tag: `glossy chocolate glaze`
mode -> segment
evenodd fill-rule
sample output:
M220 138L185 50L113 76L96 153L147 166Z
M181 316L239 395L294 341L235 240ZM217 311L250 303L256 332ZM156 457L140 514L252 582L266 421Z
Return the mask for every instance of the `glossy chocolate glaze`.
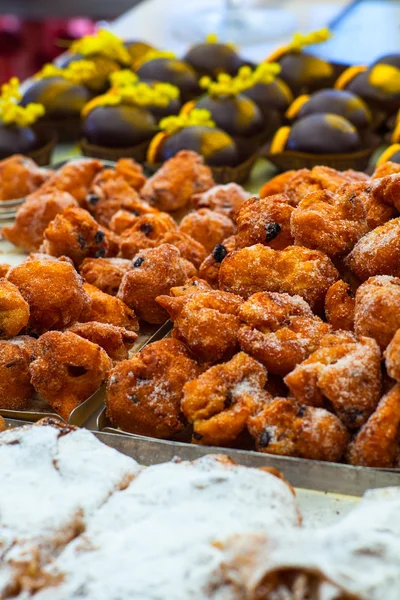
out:
M82 128L84 138L90 143L101 146L120 148L135 146L147 140L151 139L157 130L156 121L149 111L145 109L129 106L122 106L101 106L96 108L89 113L84 120Z

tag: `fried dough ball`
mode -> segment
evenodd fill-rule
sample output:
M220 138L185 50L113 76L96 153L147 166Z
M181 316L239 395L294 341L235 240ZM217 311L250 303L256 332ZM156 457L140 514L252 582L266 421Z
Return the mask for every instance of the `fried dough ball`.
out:
M384 353L385 360L387 372L389 376L397 381L400 381L400 328L395 334L386 349Z
M133 310L129 307L120 299L103 292L94 286L85 282L83 286L90 299L90 305L81 316L80 322L89 322L93 321L101 323L111 324L128 330L136 333L139 327L137 318Z
M365 423L378 404L381 391L381 353L378 345L372 338L364 337L357 338L349 332L339 332L333 334L329 334L320 340L320 347L304 361L285 377L285 382L293 395L299 402L313 406L330 408L350 430L357 429Z
M170 289L169 295L162 295L157 297L157 302L166 309L173 321L180 312L190 296L207 291L212 289L210 285L205 281L195 276L187 280L183 286L177 286Z
M269 372L279 375L285 375L294 369L297 364L301 362L316 350L322 337L329 332L330 327L319 318L314 316L308 304L299 296L266 292L260 292L255 294L242 304L239 310L239 318L246 324L240 327L238 336L240 347L266 367Z
M37 340L27 336L20 336L12 339L0 341L0 408L10 410L26 410L29 406L30 401L33 397L34 391L30 381L29 365L36 356L37 346Z
M218 288L219 283L218 280L220 266L223 260L229 253L234 251L236 247L236 236L232 236L222 241L222 243L215 246L212 251L205 259L200 266L199 271L200 277L207 281L212 287Z
M179 209L184 208L189 204L191 196L195 194L204 192L215 185L210 168L204 164L203 158L195 152L188 150L182 150L173 157L165 162L159 170L146 182L141 191L142 198L150 204L162 211L175 211Z
M249 417L272 398L263 389L267 379L266 370L256 361L243 352L239 352L229 362L211 367L195 379L185 384L182 405L182 410L189 423L193 423L193 442L206 445L226 446L232 444L245 429Z
M398 212L400 209L400 200L399 196L400 192L400 172L397 172L381 178L374 181L372 187L374 195L380 200L384 203L396 208Z
M7 274L11 268L11 265L5 264L0 264L0 278L2 278L6 277Z
M349 197L355 196L360 199L363 204L366 211L366 217L368 228L368 230L372 230L387 222L389 220L396 216L396 211L394 207L384 202L374 190L374 185L371 185L371 182L357 182L342 188L346 190Z
M298 170L294 175L287 183L283 191L287 195L292 206L297 206L302 199L311 192L322 190L326 190L334 192L343 185L351 183L355 181L359 181L358 177L355 179L351 172L340 172L326 166L315 166L312 170L304 169Z
M19 155L14 155L0 161L0 201L4 201L26 197L40 187L49 177L51 172L38 167L36 163L30 158Z
M292 178L296 174L296 170L290 170L283 173L277 175L263 185L260 190L259 194L260 200L266 197L284 193L286 185Z
M181 256L193 264L198 269L207 256L206 250L202 244L194 239L190 236L180 231L170 231L163 236L160 242L161 244L165 243L174 245L180 252Z
M298 295L304 298L315 312L322 310L325 294L328 289L338 278L338 272L329 258L323 252L308 249L298 246L291 246L281 251L276 251L260 244L232 252L222 262L219 273L219 283L222 290L237 294L248 299L252 294L262 291L266 291Z
M302 405L292 400L284 398L276 398L271 403L267 404L261 412L248 418L248 427L250 434L254 437L258 452L333 462L339 461L342 457L348 444L349 438L347 430L338 418L324 409Z
M122 158L117 161L115 168L115 172L117 176L122 176L125 181L134 189L139 192L147 180L143 173L143 169L142 165L141 165L131 158Z
M0 416L0 432L6 431L7 427L7 425L3 417Z
M122 232L120 239L120 256L131 259L139 252L143 249L156 247L161 241L165 233L177 230L177 225L173 218L167 213L163 212L159 212L155 214L149 214L136 217L133 225L129 228Z
M287 201L285 195L277 195L264 198L265 199L252 198L246 201L237 213L236 218L237 231L236 236L236 248L239 249L259 243L269 246L276 250L281 250L294 243L291 233L291 216L294 210Z
M119 362L128 358L130 350L138 337L136 333L125 328L106 323L93 322L74 324L69 330L83 338L88 340L100 346L114 362Z
M387 161L382 164L376 168L371 178L372 180L379 179L392 174L400 173L400 164L391 161Z
M131 227L135 224L138 216L137 212L131 212L125 209L119 209L113 215L109 223L110 230L119 235Z
M375 411L350 444L347 456L348 462L353 465L380 468L389 468L397 466L397 461L399 452L400 416L400 385L396 384L380 401L378 406Z
M48 191L56 189L70 193L77 201L81 206L84 202L87 194L95 176L103 169L102 163L96 159L76 159L67 163L55 172L46 182L42 187L41 191Z
M175 299L170 298L168 304L160 299L174 321L174 328L171 335L185 343L197 359L203 363L208 362L213 363L230 358L238 348L237 336L240 325L238 313L242 301L240 297L222 291L211 290L189 296L186 302L182 303L179 298Z
M205 192L192 196L191 201L195 209L207 208L211 210L225 215L233 219L243 203L251 197L251 194L246 191L239 185L233 182L223 185L216 185Z
M170 288L183 285L188 278L186 261L181 258L179 250L170 244L163 244L155 248L143 250L135 256L132 262L132 268L125 273L117 296L134 310L140 319L155 324L161 324L168 319L168 314L156 301L157 296L169 293Z
M105 293L113 296L117 295L120 284L124 275L131 266L131 261L119 258L86 258L80 266L79 272L85 280Z
M42 397L63 419L67 420L73 410L92 395L102 384L106 380L108 371L112 366L112 361L101 347L69 331L62 332L52 331L41 336L38 341L38 356L30 365L31 381L35 389Z
M325 314L328 322L334 330L347 330L352 331L354 328L354 322L355 300L349 285L342 280L339 280L328 289L325 299Z
M295 244L324 252L331 258L341 256L348 253L362 236L367 233L368 229L364 205L360 199L344 186L333 193L327 190L322 190L311 193L302 199L291 215L291 232L295 240Z
M41 251L53 256L69 256L77 267L81 264L84 259L89 257L98 258L103 258L110 254L110 246L109 237L104 229L99 226L99 225L87 211L78 207L72 207L67 209L61 214L57 215L44 232L44 241L41 247Z
M15 245L22 248L27 252L36 251L39 249L43 241L44 232L50 223L58 215L62 213L69 207L77 207L79 203L67 192L63 192L56 189L45 193L39 193L29 196L26 201L18 209L15 221L12 226L3 228L2 233L3 237Z
M65 329L75 322L88 310L90 299L83 287L83 280L73 267L68 261L60 260L51 257L39 258L34 257L26 260L21 264L10 269L7 275L7 280L14 284L19 290L25 301L29 304L30 314L28 325L28 330L34 334L40 334L51 329Z
M194 239L203 245L207 252L211 252L216 245L222 243L222 241L235 233L235 226L233 222L230 218L223 214L204 208L190 213L182 219L179 229L180 231L189 235Z
M396 332L400 327L400 278L385 276L377 276L369 279L359 287L356 293L355 306L355 318L354 327L355 333L359 336L367 336L375 339L382 350L387 347Z
M400 276L400 218L396 218L391 220L370 232L361 239L346 258L345 263L362 282L376 275L383 275Z
M18 288L12 283L4 279L0 279L0 338L11 338L19 334L23 328L27 326L29 321L29 306L21 294Z
M111 371L107 386L106 399L106 408L108 417L114 425L132 433L159 438L169 438L183 430L186 425L181 410L181 404L184 384L199 375L200 369L185 346L181 342L171 339L165 339L148 345L130 360L122 362Z

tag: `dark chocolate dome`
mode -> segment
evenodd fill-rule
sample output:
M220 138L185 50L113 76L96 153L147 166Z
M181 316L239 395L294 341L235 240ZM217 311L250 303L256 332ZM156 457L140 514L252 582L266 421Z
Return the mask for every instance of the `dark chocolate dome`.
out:
M199 75L207 75L214 78L221 73L227 73L232 76L236 75L243 62L234 49L227 45L220 43L210 43L206 42L195 45L191 47L183 58L187 62L196 70Z
M196 108L209 110L213 120L220 129L222 129L232 136L249 137L261 133L265 128L265 120L258 106L251 100L243 95L233 96L216 97L205 95L196 102Z
M387 91L382 88L371 84L370 80L372 68L358 74L346 85L346 89L361 97L367 104L374 108L382 110L389 113L397 111L400 107L400 94L394 94ZM380 65L376 65L377 68Z
M370 124L371 116L369 109L363 100L358 96L346 90L326 89L313 93L308 100L300 109L297 118L301 118L312 114L323 113L329 113L339 115L344 117L360 130L367 128Z
M89 143L100 146L120 148L135 146L150 139L157 131L156 121L149 111L145 109L132 106L120 105L122 106L100 106L94 109L85 117L82 128L83 135Z
M358 133L355 127L351 123L341 116L333 114L314 114L303 118L294 123L291 128L285 149L315 154L326 154L349 153L359 150L361 146L361 141Z
M157 153L156 161L164 162L184 149L192 150L203 156L206 163L212 166L235 166L239 160L235 143L231 137L222 130L210 127L200 126L191 126L182 129L166 138L162 143Z
M42 103L46 109L45 118L66 118L79 116L83 107L91 99L91 94L87 88L81 85L75 84L61 77L52 77L33 81L28 87L22 97L21 104L24 106L32 102Z
M191 99L201 92L198 82L198 77L194 69L187 63L179 59L163 58L157 58L143 63L136 72L140 79L171 83L180 89L183 101Z
M251 99L260 109L265 114L271 109L275 109L282 113L286 111L290 104L293 98L291 92L287 89L287 85L280 79L278 78L268 84L264 83L258 83L242 92L243 95Z
M283 55L278 61L281 66L280 76L289 86L295 95L306 93L331 86L335 82L336 74L334 67L327 61L320 58L304 52L299 53L291 52Z
M373 66L377 65L378 64L387 64L395 67L400 69L400 53L395 53L391 54L388 54L381 57L375 61L372 65Z
M0 122L0 160L5 158L14 154L26 154L38 148L40 144L37 134L31 127L23 127L15 125L5 125Z

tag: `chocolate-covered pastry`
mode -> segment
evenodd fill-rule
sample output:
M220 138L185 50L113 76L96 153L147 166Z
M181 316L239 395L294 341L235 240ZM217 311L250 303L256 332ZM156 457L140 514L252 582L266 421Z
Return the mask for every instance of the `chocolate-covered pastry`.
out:
M273 113L277 118L285 112L293 100L293 95L289 87L281 78L277 77L281 70L279 63L262 63L253 70L249 67L242 67L239 71L239 76L243 81L244 88L242 94L255 102L265 117L270 117Z
M211 77L215 77L221 73L227 73L232 76L235 76L242 65L242 60L232 44L219 42L216 34L209 34L204 42L196 44L191 47L184 56L183 59L193 67L200 76L206 75Z
M135 146L151 138L157 130L156 122L154 118L148 110L135 106L122 105L118 106L105 106L97 106L85 116L82 127L82 132L85 139L91 144L108 147L122 148Z
M201 91L198 84L198 77L196 72L191 65L184 61L177 59L173 53L167 52L150 52L144 56L144 58L138 67L136 72L140 79L146 81L151 81L166 82L175 86L180 90L183 101L189 100L197 96Z
M310 115L320 113L329 113L339 115L345 118L349 121L360 131L367 129L371 124L372 117L371 112L365 102L359 97L351 92L343 90L327 89L315 92L310 95L303 95L298 97L291 105L286 113L287 118L294 120Z
M267 62L278 62L281 67L280 77L287 83L295 95L311 92L320 89L332 86L338 74L335 66L328 61L303 51L306 46L313 44L321 43L329 39L330 35L329 30L325 28L306 35L296 33L291 43L286 46L280 47L267 58Z
M338 154L355 152L361 149L361 140L356 128L342 116L331 114L314 114L303 118L294 123L292 127L283 127L279 129L275 135L271 145L271 154L279 153L285 150L302 152L316 154Z
M190 113L164 119L160 122L160 127L163 131L156 136L151 143L148 152L148 162L153 163L163 162L185 149L194 151L203 156L205 163L211 166L235 166L239 159L235 142L227 133L217 128L208 111L195 109Z
M400 53L394 53L392 54L388 54L381 57L376 60L371 66L374 66L380 64L391 65L399 69L400 69Z

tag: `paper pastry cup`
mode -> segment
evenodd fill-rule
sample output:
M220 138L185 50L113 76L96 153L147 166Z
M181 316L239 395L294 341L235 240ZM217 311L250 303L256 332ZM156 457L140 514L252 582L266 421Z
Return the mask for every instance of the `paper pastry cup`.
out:
M45 131L41 128L37 130L40 141L40 146L36 149L30 152L25 155L31 158L40 166L48 166L51 162L52 155L57 142L58 138L54 131Z
M80 115L76 117L69 117L62 119L51 119L44 118L39 121L37 125L37 129L47 135L56 134L59 142L74 142L78 141L81 135L81 122Z
M296 170L306 168L311 169L316 166L322 165L327 166L340 171L350 169L361 171L365 170L375 149L371 147L356 152L345 154L314 154L292 151L284 151L280 153L266 153L265 157L281 171Z
M122 148L109 148L88 143L86 139L81 139L79 143L82 153L85 156L107 160L117 161L121 158L132 158L138 162L143 163L146 161L147 150L151 141L149 140L135 146Z

